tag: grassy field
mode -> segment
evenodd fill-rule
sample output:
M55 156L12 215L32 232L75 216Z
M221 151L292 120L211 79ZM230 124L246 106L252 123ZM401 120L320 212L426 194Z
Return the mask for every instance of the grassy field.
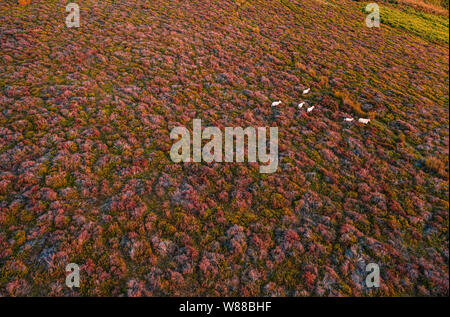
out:
M399 6L405 6L415 8L416 10L428 13L431 13L448 17L449 15L448 8L449 10L449 4L448 0L383 0L380 2L388 3Z

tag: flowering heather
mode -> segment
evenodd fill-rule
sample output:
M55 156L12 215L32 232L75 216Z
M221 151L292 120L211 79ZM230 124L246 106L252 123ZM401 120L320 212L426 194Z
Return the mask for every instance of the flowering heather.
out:
M425 6L410 6L411 1L380 1L381 10L390 10L378 29L365 26L365 2L346 0L149 0L80 0L80 27L69 28L65 25L67 0L33 0L27 5L19 5L17 0L2 0L0 8L0 296L390 296L413 295L440 296L449 294L449 175L449 70L448 15L432 8L418 15ZM170 158L170 130L179 126L191 128L194 119L201 119L207 127L279 127L279 163L276 173L261 174L257 163L215 162L174 163ZM382 285L371 289L365 285L367 263L379 264ZM81 277L80 288L67 288L65 267L70 263L79 264ZM358 123L359 118L371 119L368 124ZM418 30L417 21L430 27ZM432 18L442 27L435 29Z

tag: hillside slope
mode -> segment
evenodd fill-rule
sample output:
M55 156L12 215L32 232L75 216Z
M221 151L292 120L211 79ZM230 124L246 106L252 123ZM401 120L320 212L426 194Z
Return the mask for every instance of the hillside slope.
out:
M365 24L364 2L345 1L256 0L252 1L208 0L101 1L85 0L80 4L81 28L66 28L65 1L33 1L30 6L20 7L13 0L0 2L0 210L0 296L20 295L89 295L129 296L184 295L228 296L272 295L291 296L448 295L448 226L449 44L393 24L382 24L381 28L368 28ZM202 119L204 126L279 127L279 166L275 174L260 174L257 163L173 163L170 158L170 129L180 125L190 127L195 118ZM372 262L380 264L382 281L380 289L370 290L365 287L365 265ZM81 289L71 290L64 285L66 264L78 263L82 270ZM344 117L371 118L370 124L343 122ZM316 107L311 113L299 110L296 105L302 100ZM282 100L282 106L270 107L273 100ZM311 88L309 95L301 95L304 88ZM404 9L384 3L387 8Z

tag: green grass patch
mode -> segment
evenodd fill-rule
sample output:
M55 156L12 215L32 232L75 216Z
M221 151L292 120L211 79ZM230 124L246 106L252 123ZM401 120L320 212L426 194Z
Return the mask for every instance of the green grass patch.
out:
M382 24L389 25L396 28L400 28L433 42L445 43L449 44L449 19L446 17L436 15L417 11L411 8L397 9L386 6L380 6L380 19ZM365 12L365 5L363 9Z

